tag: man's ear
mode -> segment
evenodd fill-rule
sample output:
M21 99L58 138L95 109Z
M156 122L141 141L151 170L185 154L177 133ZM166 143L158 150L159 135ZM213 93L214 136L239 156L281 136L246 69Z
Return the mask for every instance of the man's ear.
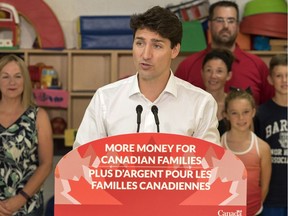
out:
M210 31L211 28L211 21L210 20L208 20L208 31ZM210 32L209 33L210 33Z
M179 42L173 49L172 47L172 50L171 59L175 59L178 55L180 52L180 50L181 46Z
M273 86L274 85L271 75L268 75L267 78L268 83Z

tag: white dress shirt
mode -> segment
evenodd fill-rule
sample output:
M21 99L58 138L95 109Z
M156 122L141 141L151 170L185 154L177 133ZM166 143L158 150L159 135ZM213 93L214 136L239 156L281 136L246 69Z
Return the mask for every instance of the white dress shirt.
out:
M177 134L191 136L218 144L220 143L219 134L217 129L218 121L216 116L217 110L217 104L213 97L205 91L189 83L174 76L172 72L164 91L160 95L153 103L146 98L139 90L137 74L127 78L107 85L102 87L97 90L87 108L77 133L73 148L77 147L100 138L122 134L137 133L137 117L136 108L138 104L142 105L143 109L141 116L140 132L157 132L157 128L151 108L155 104L158 108L158 112L160 132L165 133Z

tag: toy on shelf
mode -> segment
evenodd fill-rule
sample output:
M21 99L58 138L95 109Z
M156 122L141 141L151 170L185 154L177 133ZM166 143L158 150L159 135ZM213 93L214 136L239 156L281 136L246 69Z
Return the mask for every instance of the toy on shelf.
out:
M245 4L244 9L243 17L241 21L239 26L242 33L246 34L251 35L253 41L252 48L255 50L263 50L284 51L288 50L284 46L270 47L275 42L273 41L270 44L270 40L282 40L287 44L287 1L283 0L250 0Z
M75 140L76 135L77 133L77 129L66 129L64 132L64 137L65 141L64 145L67 147L72 147Z
M15 8L11 5L4 3L0 3L0 30L1 34L0 43L0 48L3 49L17 49L19 46L19 37L20 33L19 28L19 17L17 12Z
M53 67L47 66L49 67L44 67L42 68L41 79L41 88L47 89L45 88L52 89L59 89L61 88L58 81L58 74Z
M61 83L59 80L57 71L51 66L48 66L42 63L38 63L38 64L29 66L30 77L32 82L32 85L34 89L61 89Z
M182 2L176 5L170 4L166 7L167 9L176 14L181 21L191 21L195 20L204 21L208 16L209 5L210 5L208 0L200 0L194 1L196 0L189 0L191 1Z
M41 87L41 82L40 84L41 76L41 71L39 70L39 66L37 65L29 65L28 67L30 75L30 78L32 83L32 87L35 89L40 89Z
M33 93L36 103L38 106L49 107L53 107L62 108L66 109L68 106L68 101L69 95L68 91L64 90L61 89L61 83L59 80L57 71L51 66L48 66L43 63L37 63L39 64L29 66L29 71L32 84L33 88Z
M7 4L13 5L19 14L27 20L34 28L37 35L37 40L39 44L39 48L44 49L65 49L65 40L63 31L59 22L56 16L52 10L46 2L42 0L32 0L28 1L20 0L0 0Z
M55 118L51 119L51 123L53 132L53 134L64 134L65 129L67 128L67 124L65 120L61 117L53 117Z

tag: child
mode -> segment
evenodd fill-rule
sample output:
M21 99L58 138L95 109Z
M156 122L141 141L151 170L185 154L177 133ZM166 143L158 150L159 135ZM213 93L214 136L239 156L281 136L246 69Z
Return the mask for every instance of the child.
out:
M288 125L287 120L287 98L288 92L287 77L288 73L287 62L287 55L275 55L270 62L270 73L268 77L269 83L275 87L275 96L270 100L260 106L257 111L255 119L255 132L260 138L264 140L270 145L272 156L272 175L268 194L264 204L263 216L287 216L287 162L288 138L287 129Z
M220 140L223 147L232 151L244 164L247 170L247 216L253 216L259 214L262 210L262 204L267 194L271 172L271 157L270 148L268 144L256 136L251 130L254 115L256 111L255 106L255 102L252 95L248 92L240 89L233 89L227 96L225 100L225 117L229 124L228 131L224 133Z
M230 50L217 48L218 49L213 49L207 53L203 60L201 73L204 85L205 85L205 90L213 96L217 103L218 107L217 116L219 122L218 129L221 136L226 130L223 113L224 111L224 103L226 95L224 90L226 82L231 79L232 73L232 64L234 60L234 57Z

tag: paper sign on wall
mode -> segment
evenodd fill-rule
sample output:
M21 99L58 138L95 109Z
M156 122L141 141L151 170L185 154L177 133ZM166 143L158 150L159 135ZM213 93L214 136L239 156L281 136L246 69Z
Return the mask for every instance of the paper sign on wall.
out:
M40 106L48 107L67 108L68 106L68 98L69 94L68 91L62 90L43 89L34 89L33 92L34 97L37 105Z

